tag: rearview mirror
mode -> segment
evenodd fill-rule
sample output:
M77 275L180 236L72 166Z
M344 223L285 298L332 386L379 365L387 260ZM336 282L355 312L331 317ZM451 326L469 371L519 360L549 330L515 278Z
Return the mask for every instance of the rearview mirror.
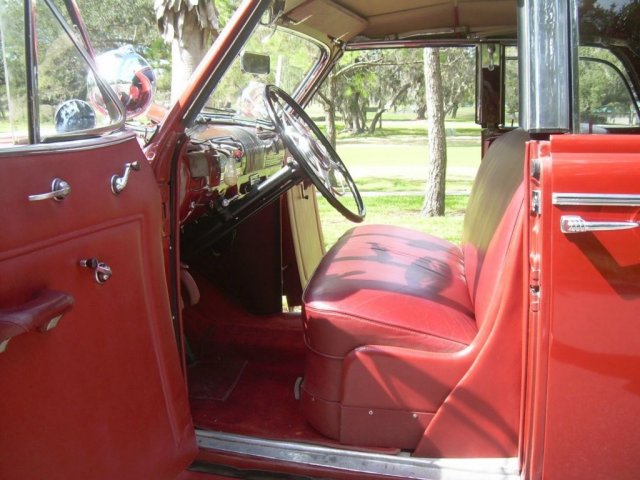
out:
M268 55L264 55L248 52L244 52L241 56L241 65L242 71L246 73L263 74L270 74L270 58Z

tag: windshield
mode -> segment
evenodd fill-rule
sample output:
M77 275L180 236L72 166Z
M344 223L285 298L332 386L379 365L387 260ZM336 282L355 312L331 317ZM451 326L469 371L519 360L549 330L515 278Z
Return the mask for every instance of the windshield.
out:
M636 56L640 56L640 31L637 26L640 19L640 0L581 0L579 4L580 32L583 41L592 41L597 38L603 40L607 43L627 45L633 51Z
M268 118L263 101L263 92L265 84L274 84L292 95L321 57L320 46L307 38L284 30L259 26L217 86L203 109L203 115L218 115L231 116L235 118L254 121Z

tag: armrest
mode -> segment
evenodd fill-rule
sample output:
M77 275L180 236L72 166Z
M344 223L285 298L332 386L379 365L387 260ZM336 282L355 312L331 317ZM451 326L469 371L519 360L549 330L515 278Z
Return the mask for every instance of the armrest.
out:
M0 310L0 353L5 350L9 341L16 336L35 330L42 332L48 331L55 327L64 313L71 309L74 303L74 298L69 294L47 289L43 289L33 299L19 306Z

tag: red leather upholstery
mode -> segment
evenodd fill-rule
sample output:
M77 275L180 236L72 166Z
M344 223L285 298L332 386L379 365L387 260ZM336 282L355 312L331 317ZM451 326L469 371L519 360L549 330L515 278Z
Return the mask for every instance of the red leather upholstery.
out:
M399 227L381 226L362 226L347 232L323 259L304 293L303 305L307 360L301 405L308 421L322 433L345 443L405 448L426 456L503 456L516 454L520 388L522 284L520 213L523 201L522 187L525 133L516 130L496 140L483 161L469 200L462 248L432 236Z
M328 355L340 355L364 344L374 343L383 337L386 345L395 345L449 352L459 350L469 344L477 332L464 275L464 267L460 248L442 240L403 228L372 225L354 229L343 236L321 264L310 283L307 296L312 295L313 300L305 305L314 320L306 324L306 333L309 344Z

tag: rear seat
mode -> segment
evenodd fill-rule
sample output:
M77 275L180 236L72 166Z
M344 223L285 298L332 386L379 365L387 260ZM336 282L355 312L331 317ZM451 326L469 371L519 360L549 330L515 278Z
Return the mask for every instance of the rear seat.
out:
M303 296L303 315L307 352L306 371L302 389L302 409L308 421L323 434L345 443L363 446L393 447L412 450L419 456L484 457L516 455L520 397L521 351L521 322L523 308L522 247L523 164L527 134L517 129L497 139L484 157L470 196L461 247L433 236L400 227L368 225L349 230L325 256L308 285Z

